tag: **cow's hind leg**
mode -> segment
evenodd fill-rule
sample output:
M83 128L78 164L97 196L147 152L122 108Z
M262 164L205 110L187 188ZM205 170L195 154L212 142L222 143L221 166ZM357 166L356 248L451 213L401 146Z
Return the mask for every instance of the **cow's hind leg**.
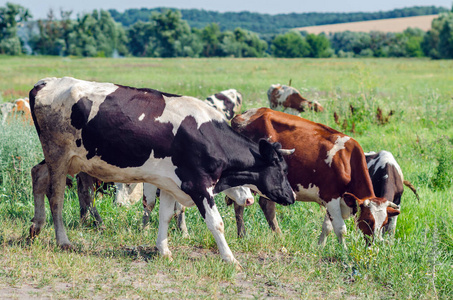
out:
M161 191L160 197L159 216L159 223L158 234L156 242L156 246L162 256L167 257L171 259L171 252L168 247L168 229L170 221L174 214L174 210L176 199L175 201L174 197L167 192Z
M318 244L321 246L325 246L327 237L333 229L332 223L329 215L327 211L326 213L322 227L322 231L318 241Z
M47 166L43 160L42 162L34 166L31 171L32 179L32 185L34 201L34 216L32 220L32 224L30 228L30 238L32 239L37 236L40 232L45 223L46 219L45 210L45 197L48 191L49 175Z
M58 162L55 165L48 165L49 171L49 195L48 195L54 226L56 237L57 244L63 249L68 249L73 248L67 236L66 231L64 227L62 213L63 206L64 200L64 193L66 182L67 167L63 164L58 164Z
M95 179L91 176L83 172L81 172L76 176L77 180L77 189L79 201L80 209L80 215L81 223L84 223L88 217L88 211L95 219L95 225L98 227L102 227L103 223L102 219L99 214L95 206L93 201L95 193L94 188Z
M144 211L143 218L142 222L144 227L149 223L150 215L155 206L156 202L157 188L156 186L148 183L144 183L143 186L143 203Z

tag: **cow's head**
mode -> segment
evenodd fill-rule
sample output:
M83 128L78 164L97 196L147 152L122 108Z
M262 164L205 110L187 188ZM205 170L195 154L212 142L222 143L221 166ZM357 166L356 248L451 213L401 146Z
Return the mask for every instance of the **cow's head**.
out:
M283 156L291 153L295 150L287 150L281 149L281 144L277 142L272 143L262 138L259 142L259 151L261 156L265 163L264 166L259 172L256 188L258 193L272 201L284 205L294 204L295 200L295 195L287 178L287 165L283 157Z
M343 196L345 203L352 208L354 213L356 212L359 207L360 213L358 217L358 226L364 234L364 235L369 237L370 242L374 237L381 238L381 233L382 227L388 223L388 218L399 215L400 214L399 207L395 204L383 198L374 197L366 199L359 199L354 195L350 193L345 193Z
M254 198L249 188L238 186L240 187L234 187L224 190L223 193L230 198L239 205L242 206L248 206L253 204L254 202Z

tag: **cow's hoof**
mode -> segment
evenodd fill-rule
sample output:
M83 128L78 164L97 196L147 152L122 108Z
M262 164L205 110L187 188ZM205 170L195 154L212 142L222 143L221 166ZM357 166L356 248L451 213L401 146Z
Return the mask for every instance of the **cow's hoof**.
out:
M236 271L242 271L243 269L242 265L235 259L234 260L232 263L234 264Z
M35 224L32 224L29 230L29 239L32 240L39 235L39 234L41 230L42 229L37 229L35 226Z
M71 244L62 244L64 245L60 245L60 249L65 251L69 251L70 252L75 250L74 246Z

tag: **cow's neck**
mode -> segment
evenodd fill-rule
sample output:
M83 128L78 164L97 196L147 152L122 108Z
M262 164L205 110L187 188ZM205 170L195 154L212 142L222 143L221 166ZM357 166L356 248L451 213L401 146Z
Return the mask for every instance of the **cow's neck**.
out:
M228 188L240 186L244 186L257 185L260 173L267 164L263 160L259 154L258 147L249 147L243 151L239 157L235 157L229 160L229 164L224 170L215 188L214 192L219 192Z

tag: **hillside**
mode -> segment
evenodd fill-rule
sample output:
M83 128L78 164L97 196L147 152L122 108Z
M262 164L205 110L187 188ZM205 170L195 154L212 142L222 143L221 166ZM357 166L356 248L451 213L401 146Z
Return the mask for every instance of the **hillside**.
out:
M387 19L367 21L325 25L303 27L295 28L298 30L316 34L323 33L331 33L347 31L356 32L369 32L373 31L390 32L402 32L408 28L418 28L424 31L428 31L431 27L432 20L438 17L438 15L428 15L426 16L421 16Z
M320 25L385 19L438 14L449 10L447 8L431 6L413 6L389 11L369 12L339 13L301 13L279 14L274 15L266 14L254 13L246 11L240 12L227 12L223 13L196 9L184 9L180 10L183 19L187 21L190 26L194 28L202 28L211 23L217 23L221 30L233 30L238 27L262 34L272 34L281 33L293 28ZM161 12L167 9L173 9L160 7L151 9L146 8L136 9L128 9L121 13L115 10L108 10L113 18L127 27L138 21L148 22L153 12Z

